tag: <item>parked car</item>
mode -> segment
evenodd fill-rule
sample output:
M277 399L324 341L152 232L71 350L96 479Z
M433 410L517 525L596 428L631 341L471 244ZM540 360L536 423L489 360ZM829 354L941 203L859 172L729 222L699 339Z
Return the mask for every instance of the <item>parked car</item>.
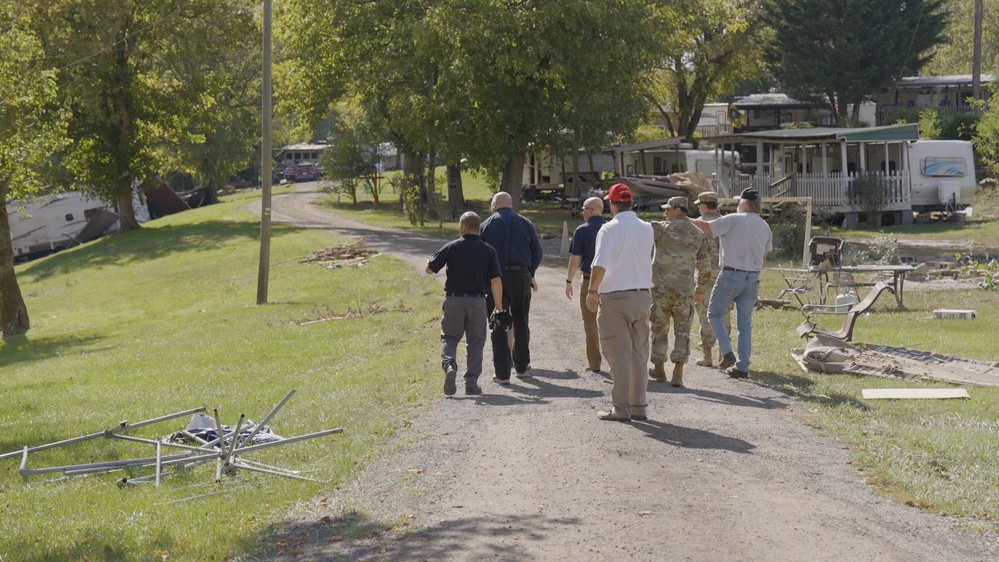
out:
M302 162L293 167L291 178L294 181L311 181L319 179L320 173L314 164L307 162Z

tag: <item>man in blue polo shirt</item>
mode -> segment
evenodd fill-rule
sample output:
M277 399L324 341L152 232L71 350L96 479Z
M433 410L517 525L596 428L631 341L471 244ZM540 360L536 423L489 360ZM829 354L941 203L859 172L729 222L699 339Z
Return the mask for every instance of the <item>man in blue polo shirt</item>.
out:
M595 255L597 233L606 221L602 216L603 202L599 197L592 197L585 200L582 209L582 217L586 222L576 228L572 237L569 252L571 257L568 264L565 295L571 300L573 296L573 280L577 269L582 273L582 279L579 294L579 304L584 327L588 365L587 370L598 373L601 369L602 357L600 349L596 313L590 311L586 305L586 299L591 277L591 264Z
M459 226L461 237L446 244L431 257L426 268L426 274L435 274L446 266L445 296L441 325L441 361L445 376L444 392L448 397L456 394L457 346L462 337L466 337L466 371L464 377L466 395L476 395L482 392L476 381L481 374L488 316L486 296L490 295L495 303L503 303L503 295L500 264L495 249L481 240L478 234L481 219L475 212L466 212L460 217Z

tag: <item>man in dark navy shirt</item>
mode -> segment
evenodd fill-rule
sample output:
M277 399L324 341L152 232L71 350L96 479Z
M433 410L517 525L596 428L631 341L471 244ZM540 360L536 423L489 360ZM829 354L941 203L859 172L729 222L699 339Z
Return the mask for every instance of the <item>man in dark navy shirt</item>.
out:
M428 262L426 274L435 274L446 266L445 298L441 323L441 360L445 375L444 393L449 396L456 394L457 346L463 335L466 339L466 371L464 376L466 395L482 394L477 381L481 374L488 316L486 294L490 295L492 302L503 303L503 294L500 265L495 249L482 241L478 235L480 220L475 212L466 212L460 217L459 226L461 237L444 245Z
M533 222L512 210L512 198L507 192L498 192L491 201L492 215L481 224L479 231L482 240L496 249L502 270L503 302L488 300L488 307L508 310L512 317L512 353L508 334L498 330L491 333L491 338L495 375L493 380L499 384L505 385L510 383L511 361L519 379L530 376L529 317L532 290L537 291L535 273L541 262L543 252Z
M600 372L602 360L599 344L599 336L596 317L596 313L590 311L586 305L586 299L589 288L591 265L595 253L597 233L606 221L602 216L603 202L598 196L586 199L582 208L582 217L586 222L576 228L572 237L569 252L571 257L568 264L565 294L571 300L573 296L573 280L577 270L581 271L582 279L579 294L579 303L584 326L588 364L587 370L594 372Z

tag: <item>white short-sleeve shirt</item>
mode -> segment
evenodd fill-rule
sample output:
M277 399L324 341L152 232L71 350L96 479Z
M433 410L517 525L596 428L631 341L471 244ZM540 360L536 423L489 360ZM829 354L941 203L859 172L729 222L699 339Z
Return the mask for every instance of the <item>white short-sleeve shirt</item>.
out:
M653 288L652 273L652 260L654 248L653 230L650 224L642 220L632 211L620 212L610 221L603 225L597 235L595 256L591 267L601 267L605 269L605 274L599 286L600 293L631 289L649 289Z

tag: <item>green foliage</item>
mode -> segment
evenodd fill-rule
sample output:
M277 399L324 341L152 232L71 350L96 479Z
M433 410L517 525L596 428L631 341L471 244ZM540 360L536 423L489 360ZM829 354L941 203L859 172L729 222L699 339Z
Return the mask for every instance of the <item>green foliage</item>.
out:
M923 76L941 75L971 74L973 70L972 54L974 50L974 16L976 0L948 0L946 6L949 15L945 32L947 42L935 46L932 58L923 69ZM999 0L983 0L984 7L982 33L981 67L983 72L991 72L999 67Z
M607 133L631 133L647 115L649 95L643 79L651 63L646 3L638 0L611 2L501 2L494 0L448 0L430 3L414 0L379 1L377 7L333 0L292 0L282 3L280 14L282 35L291 57L284 75L296 78L287 91L299 101L300 111L318 123L335 103L347 96L357 99L370 120L409 155L427 154L433 147L437 156L447 162L465 161L469 167L498 172L531 149L560 155L571 149L573 135L583 148L602 148ZM420 197L427 198L431 189L426 185Z
M879 227L881 215L887 203L890 192L890 184L879 172L864 171L859 173L851 180L848 190L848 196L851 204L857 206L866 215L868 226Z
M999 85L994 82L990 85L991 99L987 102L981 102L980 106L984 109L976 128L977 134L972 141L976 150L976 155L989 173L994 176L999 176L999 108L994 101L999 93Z
M882 0L875 2L864 0L764 0L763 5L763 18L775 31L767 36L765 44L765 58L772 73L783 84L785 93L799 99L822 97L828 100L830 108L837 108L839 118L845 118L848 104L857 105L874 94L888 76L915 76L929 60L933 48L945 40L943 32L946 21L945 0ZM878 29L879 33L871 33L870 29Z
M793 259L800 258L805 242L805 226L807 218L807 212L796 204L782 208L780 215L774 215L769 222L780 257Z
M942 112L937 108L930 107L919 112L918 119L920 134L922 138L949 140L972 140L979 120L979 116L972 114L958 114Z
M934 139L943 139L942 132L941 117L939 111L934 108L927 108L919 113L919 132L921 138Z
M257 98L251 93L255 78L256 28L251 3L244 0L130 0L96 0L81 3L75 0L32 0L33 20L37 33L46 38L46 54L65 64L59 75L61 96L72 109L69 133L73 141L64 161L80 182L80 187L106 201L118 203L123 231L137 227L131 206L133 182L160 171L169 164L186 171L199 171L213 182L245 163L254 139L246 136L255 122L248 102ZM67 59L66 53L85 53L85 57ZM193 150L208 143L214 145L204 150Z
M759 45L763 28L759 19L759 12L752 2L734 2L727 0L710 0L692 1L686 0L678 2L656 2L651 16L655 21L656 34L652 36L658 56L653 77L657 88L655 102L658 108L664 103L669 107L665 116L672 133L691 143L705 102L729 95L739 83L758 78L763 71Z
M878 264L885 265L896 265L901 263L900 249L898 239L883 232L874 236L869 245L870 251Z

